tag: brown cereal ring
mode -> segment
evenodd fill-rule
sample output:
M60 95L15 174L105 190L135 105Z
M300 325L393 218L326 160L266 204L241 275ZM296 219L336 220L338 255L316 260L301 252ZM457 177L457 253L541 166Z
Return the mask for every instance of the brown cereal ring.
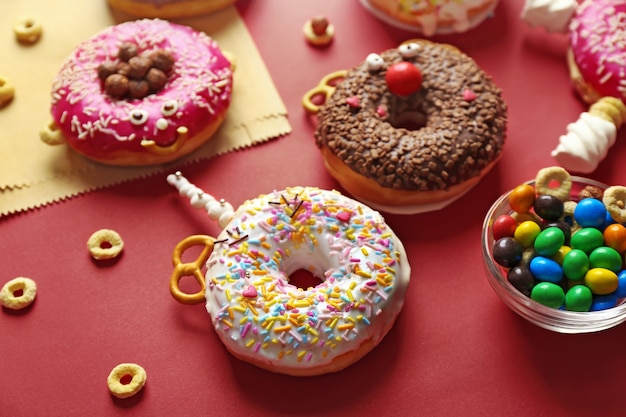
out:
M45 143L49 145L57 145L62 144L66 142L65 138L58 126L54 121L50 121L44 128L40 130L40 139Z
M602 200L607 210L615 222L622 223L626 222L626 187L622 186L609 186L604 192L603 198Z
M108 229L102 229L93 233L87 241L87 246L92 257L97 260L105 260L117 257L123 249L124 245L122 238L116 231Z
M566 201L569 200L572 186L572 182L570 174L564 168L556 166L541 169L538 171L535 182L535 188L538 194L546 194L556 197L562 201ZM553 186L554 183L558 183L558 187Z
M0 75L0 107L3 107L7 104L12 100L15 94L15 89L12 83L5 78Z
M118 398L128 398L138 393L145 385L147 377L146 371L140 365L132 363L121 363L112 369L107 379L108 388L112 395Z
M7 282L0 291L0 304L4 307L14 310L22 309L32 304L36 296L37 287L35 281L29 278L21 277L17 277Z
M29 44L33 44L37 42L40 38L42 33L42 26L41 22L36 19L32 18L20 18L16 23L13 28L13 30L17 40L21 43Z

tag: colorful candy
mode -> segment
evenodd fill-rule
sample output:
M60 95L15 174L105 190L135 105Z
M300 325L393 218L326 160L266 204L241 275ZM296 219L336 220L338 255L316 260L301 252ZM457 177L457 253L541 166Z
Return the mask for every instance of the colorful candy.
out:
M581 190L577 196L564 198L563 191L570 195L570 188L561 186L555 192L547 193L547 186L535 187L529 184L521 184L510 193L509 204L513 213L499 216L493 223L493 257L495 262L507 269L507 281L521 293L542 304L554 308L577 312L596 311L614 307L626 296L626 271L624 267L626 248L626 227L613 219L602 199L601 190L596 187Z
M575 285L566 292L565 297L565 309L571 311L576 311L580 312L589 311L591 307L593 300L593 295L591 290L587 286L583 285Z
M560 308L563 304L565 300L565 294L563 290L559 285L549 282L541 282L533 287L531 294L531 298L536 301L547 306L555 308Z

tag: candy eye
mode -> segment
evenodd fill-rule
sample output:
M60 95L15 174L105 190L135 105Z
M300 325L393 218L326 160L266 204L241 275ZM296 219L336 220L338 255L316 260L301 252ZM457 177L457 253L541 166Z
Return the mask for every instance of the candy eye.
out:
M149 115L147 111L139 109L135 109L130 112L129 117L131 123L135 125L141 125L147 122Z
M373 53L372 53L367 56L365 63L366 62L367 69L370 71L377 71L384 67L384 61L380 55Z
M178 109L177 101L173 100L169 100L165 102L164 102L161 108L161 111L162 115L166 116L170 116L174 114L175 114Z
M419 52L420 48L420 46L416 43L406 43L408 44L404 44L400 45L398 49L403 58L412 58L417 56Z

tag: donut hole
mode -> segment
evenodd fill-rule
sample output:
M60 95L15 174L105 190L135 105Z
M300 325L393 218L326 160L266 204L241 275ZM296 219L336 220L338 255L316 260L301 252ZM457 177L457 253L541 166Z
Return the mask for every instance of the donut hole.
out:
M300 289L304 290L315 287L323 282L319 277L315 276L311 271L304 269L298 269L289 275L289 283L294 286Z
M406 110L394 115L392 114L389 121L392 126L397 129L402 128L413 131L421 129L427 125L427 115L421 111L415 110Z
M125 374L120 377L120 384L123 385L127 385L131 383L133 379L133 375L129 374Z

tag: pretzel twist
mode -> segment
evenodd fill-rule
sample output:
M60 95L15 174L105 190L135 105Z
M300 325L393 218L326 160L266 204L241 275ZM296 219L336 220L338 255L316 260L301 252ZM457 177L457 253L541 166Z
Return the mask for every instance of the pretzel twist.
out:
M205 235L192 235L187 237L178 243L175 248L172 257L172 261L174 269L170 279L170 291L173 297L182 304L198 304L205 301L205 295L206 283L202 268L213 250L215 238ZM193 276L200 286L200 290L198 292L191 294L182 291L179 286L180 280L186 276ZM193 262L182 262L182 254L187 250L196 246L203 246L202 252Z
M339 70L326 75L326 76L321 79L317 86L305 93L302 100L302 105L307 112L311 114L316 114L319 112L320 106L313 102L313 98L317 96L324 96L324 102L326 102L335 90L336 83L345 77L347 73L347 70Z

